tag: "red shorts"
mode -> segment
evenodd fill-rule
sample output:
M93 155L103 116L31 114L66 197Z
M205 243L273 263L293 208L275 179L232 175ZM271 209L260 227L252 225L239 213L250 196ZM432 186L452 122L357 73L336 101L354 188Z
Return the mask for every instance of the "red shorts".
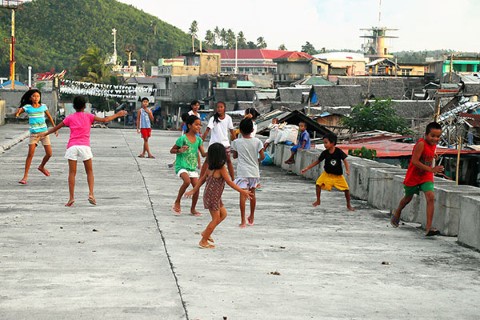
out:
M151 128L141 128L140 130L142 138L149 138L151 135Z

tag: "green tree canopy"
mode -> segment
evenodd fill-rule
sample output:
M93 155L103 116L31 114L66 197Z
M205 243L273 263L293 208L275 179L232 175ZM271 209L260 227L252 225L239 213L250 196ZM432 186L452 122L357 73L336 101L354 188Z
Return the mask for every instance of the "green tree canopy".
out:
M404 134L410 134L411 132L409 129L407 121L403 118L397 115L396 114L391 100L378 100L378 99L371 103L363 104L354 106L350 115L342 120L342 123L350 129L356 132L359 132L375 130L380 130Z
M301 48L301 51L307 53L311 55L314 55L318 53L314 46L311 43L307 41Z

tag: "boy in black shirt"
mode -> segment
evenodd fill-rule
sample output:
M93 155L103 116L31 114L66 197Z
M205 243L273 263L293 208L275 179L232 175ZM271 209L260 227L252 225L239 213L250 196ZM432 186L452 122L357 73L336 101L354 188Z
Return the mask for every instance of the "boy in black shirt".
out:
M316 200L312 205L315 207L321 204L320 197L322 189L330 191L334 187L340 191L344 191L348 209L352 211L356 210L351 205L350 201L351 199L348 185L343 175L342 162L344 162L346 174L350 175L349 165L346 159L347 155L340 149L336 147L337 137L335 134L331 133L324 136L323 140L325 149L320 155L318 159L305 168L301 170L302 174L319 164L325 159L324 170L316 182Z

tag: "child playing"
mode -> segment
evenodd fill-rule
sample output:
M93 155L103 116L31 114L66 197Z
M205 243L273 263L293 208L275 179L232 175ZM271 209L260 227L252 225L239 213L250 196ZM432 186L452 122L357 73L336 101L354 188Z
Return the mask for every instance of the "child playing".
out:
M298 150L298 149L302 149L306 150L310 149L310 138L309 134L307 130L307 126L305 122L300 122L299 125L299 129L300 131L297 143L298 144L294 145L291 149L291 156L285 162L285 164L291 164L295 163L295 161L294 157Z
M26 112L29 118L30 132L29 148L27 157L25 162L24 177L18 182L26 186L28 177L29 170L34 156L35 150L39 142L41 142L45 150L45 154L40 165L39 165L38 170L46 176L50 176L50 172L44 167L52 155L52 150L50 140L48 136L39 136L40 133L47 131L47 126L45 120L45 115L47 116L51 124L55 126L54 121L50 114L46 105L41 103L41 93L37 88L29 90L22 96L20 106L17 111L15 116L18 117L21 113Z
M220 143L214 143L209 146L207 158L205 162L208 163L208 167L194 188L186 193L185 196L189 197L198 193L200 188L205 181L207 183L203 194L204 207L210 211L212 220L201 234L202 238L199 243L200 248L212 249L216 246L208 242L214 242L211 235L215 229L227 216L227 212L221 199L225 184L226 183L232 188L239 192L244 198L251 198L251 193L247 190L243 190L232 181L225 166L226 162L226 151L224 145Z
M325 159L324 170L316 182L316 200L312 205L315 207L321 204L320 198L322 189L331 191L332 187L344 192L348 210L354 211L355 210L351 205L350 201L351 201L349 189L348 185L343 175L342 162L344 162L346 174L350 175L349 165L346 159L347 155L340 149L336 147L337 137L333 132L325 135L323 139L325 150L320 155L318 159L305 168L301 170L302 174L319 164Z
M191 109L192 110L188 111L188 115L193 115L198 117L199 119L200 117L200 115L198 111L200 107L200 102L197 100L193 100L190 104Z
M255 108L248 108L245 110L245 114L244 118L247 119L251 119L253 124L253 130L251 134L250 135L253 139L255 136L257 131L257 127L256 120L260 114Z
M176 175L183 180L183 184L180 186L177 197L172 208L175 214L181 214L181 199L190 184L194 187L198 184L198 172L196 171L198 164L198 156L199 150L203 158L206 154L203 147L203 141L198 135L201 129L201 122L198 117L191 115L186 118L187 132L178 138L169 153L176 154L175 167ZM198 200L199 192L193 195L190 213L195 216L199 216L202 214L196 210L196 204Z
M248 218L248 225L253 226L254 222L254 215L256 204L255 190L259 185L260 181L259 162L265 158L262 142L257 138L251 136L253 129L253 123L251 119L245 118L240 123L240 131L243 139L237 139L232 142L233 159L238 159L237 168L237 177L234 182L238 186L242 189L251 191L250 206L250 214ZM240 228L246 228L246 223L245 216L246 198L243 194L240 194L240 203L241 221Z
M65 206L70 207L74 204L75 200L74 198L75 180L77 169L77 160L83 161L87 177L87 181L89 190L88 200L91 205L96 205L96 201L94 195L94 178L92 162L93 155L91 151L90 142L90 136L91 126L94 121L105 123L126 115L127 111L123 110L113 115L104 118L98 117L92 114L83 112L86 107L86 99L81 96L76 96L73 101L73 106L76 112L68 116L53 128L41 134L42 136L46 136L57 131L67 125L70 129L70 137L67 145L67 149L64 158L68 159L69 169L68 183L69 185L69 199Z
M229 131L231 136L232 140L235 139L235 136L232 118L225 113L226 109L225 103L219 100L216 105L216 112L209 120L207 128L202 136L202 140L205 140L209 132L211 131L210 144L218 142L224 144L226 151L226 159L227 163L228 171L232 180L234 180L234 171L233 164L230 157L230 148ZM201 174L202 176L205 171L207 166L205 161L202 167Z
M435 157L436 147L442 133L442 127L436 122L430 122L426 128L425 137L420 139L414 147L411 158L404 181L405 196L401 200L390 221L393 227L398 227L402 210L412 199L414 194L419 194L419 191L423 191L426 199L426 236L433 236L441 233L432 227L432 223L434 212L434 174L442 172L444 170L443 166L433 166Z
M148 141L151 135L151 121L153 121L153 116L152 111L148 108L149 102L148 98L144 97L141 101L142 104L140 108L137 113L137 122L136 120L137 133L141 133L141 135L144 141L143 145L143 149L141 153L140 153L138 157L143 158L145 157L145 153L147 153L148 158L155 158L151 153L149 147Z

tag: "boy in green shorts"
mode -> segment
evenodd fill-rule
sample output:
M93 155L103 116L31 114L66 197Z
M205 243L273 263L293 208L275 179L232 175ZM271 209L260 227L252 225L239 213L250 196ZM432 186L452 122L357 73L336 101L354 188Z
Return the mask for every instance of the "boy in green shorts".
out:
M414 147L411 158L404 181L405 196L401 200L391 219L390 223L394 227L398 227L402 210L412 199L415 194L419 194L419 190L424 192L427 205L426 208L426 236L433 236L441 233L432 227L432 223L434 212L434 174L444 170L443 166L433 166L435 157L436 147L440 139L442 132L441 126L436 122L430 122L426 128L425 137L420 139Z

